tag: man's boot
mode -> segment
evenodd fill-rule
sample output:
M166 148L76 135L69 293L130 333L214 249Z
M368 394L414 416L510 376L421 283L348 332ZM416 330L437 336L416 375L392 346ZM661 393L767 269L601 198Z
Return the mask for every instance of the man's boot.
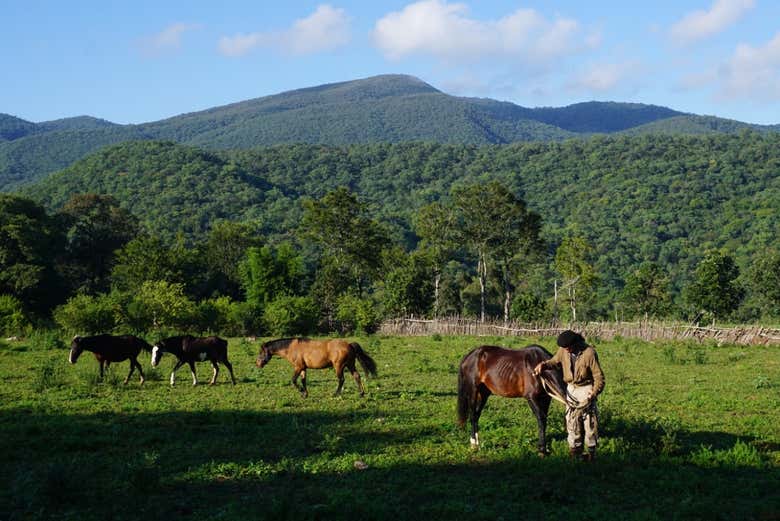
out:
M596 447L589 447L587 453L583 455L583 460L587 462L591 462L595 461L596 453Z
M578 460L582 458L582 448L581 446L579 447L570 447L570 458L574 460Z

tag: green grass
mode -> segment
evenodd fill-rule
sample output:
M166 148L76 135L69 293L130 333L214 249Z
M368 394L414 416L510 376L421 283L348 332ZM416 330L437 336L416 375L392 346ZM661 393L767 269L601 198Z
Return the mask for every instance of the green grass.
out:
M128 363L113 365L104 381L97 380L97 362L86 352L75 366L67 363L67 350L11 344L0 347L0 519L471 519L780 519L780 348L683 344L652 344L626 339L597 346L608 384L600 400L601 434L599 459L592 465L568 461L562 406L552 404L549 430L553 455L543 460L535 454L536 422L525 401L491 397L481 419L481 451L470 450L467 433L455 426L457 365L463 354L482 343L519 347L536 341L552 349L551 339L441 337L436 338L357 338L378 364L379 377L365 380L368 394L362 400L349 377L341 398L331 396L337 383L331 369L308 371L309 399L302 399L289 383L291 367L276 357L261 371L253 366L258 345L232 340L229 347L239 385L231 386L223 369L217 385L192 387L186 366L177 375L177 386L171 389L167 380L173 360L167 356L155 371L143 354L147 383L141 388L136 377L122 386ZM198 365L199 379L204 385L212 375L209 364Z

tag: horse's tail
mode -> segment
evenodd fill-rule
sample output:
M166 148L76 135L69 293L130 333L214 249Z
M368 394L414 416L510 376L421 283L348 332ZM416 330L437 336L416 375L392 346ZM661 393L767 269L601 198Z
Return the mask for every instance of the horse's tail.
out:
M376 364L374 360L367 354L357 342L349 343L349 347L354 351L357 358L366 373L372 376L376 376L377 372Z
M479 356L476 349L468 353L462 360L460 366L458 380L458 401L457 405L458 419L458 425L462 427L469 418L476 390L475 385L475 380L478 370L477 364Z

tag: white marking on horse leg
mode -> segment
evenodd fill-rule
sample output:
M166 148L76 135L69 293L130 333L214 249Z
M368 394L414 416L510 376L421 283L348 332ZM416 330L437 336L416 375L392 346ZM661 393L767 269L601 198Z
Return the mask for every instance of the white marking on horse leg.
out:
M159 360L157 357L159 351L159 347L158 346L154 346L152 350L151 361L151 365L152 367L156 367L159 362Z
M173 386L174 386L175 380L175 371L172 371L171 375L170 376L170 385Z
M193 371L191 371L192 376L193 380L193 386L196 386L198 382L197 379L196 373Z
M470 439L470 446L473 448L478 449L479 447L479 433L477 432L473 434L472 435Z

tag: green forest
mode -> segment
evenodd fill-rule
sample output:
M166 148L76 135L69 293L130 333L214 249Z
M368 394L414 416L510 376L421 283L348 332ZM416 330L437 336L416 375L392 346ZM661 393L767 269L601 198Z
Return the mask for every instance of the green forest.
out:
M18 334L42 323L80 332L172 330L234 334L286 334L319 331L371 331L384 317L453 315L529 321L657 318L695 321L776 322L780 316L780 254L776 243L780 226L780 135L745 131L731 135L680 136L658 135L597 137L563 141L480 146L425 143L344 145L282 145L239 151L210 151L169 142L139 141L109 146L16 194L0 195L0 325L6 335Z

